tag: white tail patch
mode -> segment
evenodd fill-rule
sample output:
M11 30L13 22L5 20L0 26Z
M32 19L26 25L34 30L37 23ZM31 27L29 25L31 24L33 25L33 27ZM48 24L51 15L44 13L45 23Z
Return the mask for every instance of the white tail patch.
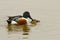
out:
M11 24L16 24L18 23L14 21L13 20Z

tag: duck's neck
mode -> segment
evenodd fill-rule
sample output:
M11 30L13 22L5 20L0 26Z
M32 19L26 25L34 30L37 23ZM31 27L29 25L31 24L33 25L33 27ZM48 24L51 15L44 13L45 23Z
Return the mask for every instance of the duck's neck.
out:
M30 15L28 16L24 16L26 15L22 16L25 18L29 18L29 19L33 20L31 16Z

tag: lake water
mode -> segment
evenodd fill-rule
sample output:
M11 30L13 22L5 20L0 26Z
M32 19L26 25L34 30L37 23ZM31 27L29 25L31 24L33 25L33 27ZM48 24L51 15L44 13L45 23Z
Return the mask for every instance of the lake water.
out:
M60 40L60 0L0 0L0 40ZM6 16L22 15L24 11L25 12L26 11L29 11L30 12L32 17L35 19L40 20L40 24L39 22L37 25L33 26L28 26L30 29L28 33L30 35L22 35L23 33L21 30L16 32L17 31L13 32L8 32L7 26L8 27L6 20L9 18Z

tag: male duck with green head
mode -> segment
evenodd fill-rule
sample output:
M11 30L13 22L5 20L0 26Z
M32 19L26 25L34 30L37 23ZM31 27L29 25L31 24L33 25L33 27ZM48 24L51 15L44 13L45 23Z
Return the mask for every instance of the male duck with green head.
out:
M32 21L41 22L32 18L30 15L30 12L26 11L23 13L23 16L19 15L18 16L11 16L11 17L9 17L9 19L7 21L8 24L11 24L12 23L12 21L14 21L23 24L27 23L26 19L28 18L31 19ZM23 18L23 19L22 18ZM21 20L22 19L22 20Z
M35 20L31 17L29 12L27 11L26 10L23 14L23 16L20 15L8 17L10 18L7 20L8 25L9 24L13 23L11 22L13 21L17 22L19 18L23 18L22 17L26 19L28 18L32 20L32 21ZM39 21L37 20L36 20L37 22Z

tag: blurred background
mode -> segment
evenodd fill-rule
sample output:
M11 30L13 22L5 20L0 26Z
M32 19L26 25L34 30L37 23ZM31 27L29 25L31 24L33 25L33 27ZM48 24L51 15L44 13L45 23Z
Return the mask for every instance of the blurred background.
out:
M60 0L0 0L0 40L60 40ZM29 33L31 34L24 36L25 35L21 35L21 32L17 32L13 33L12 31L12 33L8 33L6 26L7 27L8 26L6 22L6 20L9 18L6 16L22 15L25 11L29 11L32 17L32 18L40 20L40 23L33 27L31 27L31 29ZM30 26L29 25L29 27L30 27ZM27 38L24 38L25 37Z

